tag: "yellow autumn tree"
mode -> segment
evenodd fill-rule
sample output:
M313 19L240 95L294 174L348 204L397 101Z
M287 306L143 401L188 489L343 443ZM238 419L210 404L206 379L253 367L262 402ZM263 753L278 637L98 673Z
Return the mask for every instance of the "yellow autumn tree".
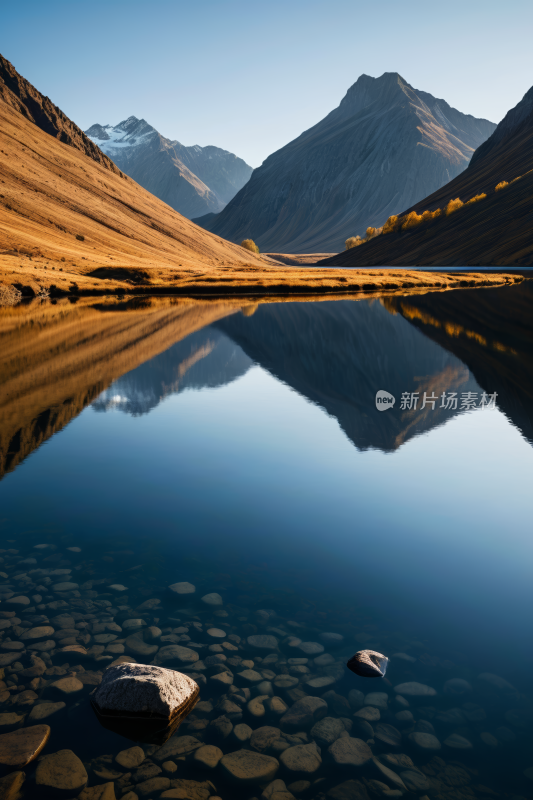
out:
M345 242L345 249L348 250L358 246L363 242L363 239L359 236L358 235L353 237L349 237Z
M240 246L248 250L257 254L261 253L258 247L252 239L246 239L242 241Z
M495 186L495 191L499 191L508 186L510 184L506 181L502 181Z
M455 199L451 199L447 205L445 210L446 216L448 216L465 205L464 204L459 197Z

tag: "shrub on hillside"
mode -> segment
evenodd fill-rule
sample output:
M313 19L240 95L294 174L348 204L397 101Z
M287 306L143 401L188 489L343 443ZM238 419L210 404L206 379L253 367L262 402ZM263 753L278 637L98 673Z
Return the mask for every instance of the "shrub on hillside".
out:
M257 254L260 252L258 247L252 239L247 239L242 241L240 246L248 250Z
M402 230L408 230L417 226L421 223L423 219L422 215L418 215L415 211L409 213L405 218L404 216L404 221L402 225Z
M506 181L502 181L495 187L495 191L499 191L504 188L508 186L510 184Z
M348 250L358 246L363 243L363 239L359 236L358 235L353 237L349 237L345 242L345 249Z
M396 215L391 215L387 220L382 229L382 234L386 234L390 233L395 232L400 229L401 225L401 219Z
M481 193L469 199L465 205L467 205L475 203L480 201L481 200L486 198L487 196L485 193Z
M368 241L381 233L382 228L376 228L369 226L366 231L365 240Z
M455 199L451 199L447 205L445 210L446 216L448 216L465 205L464 204L459 197Z
M84 235L78 234L77 233L76 238L79 241L84 241L85 239Z

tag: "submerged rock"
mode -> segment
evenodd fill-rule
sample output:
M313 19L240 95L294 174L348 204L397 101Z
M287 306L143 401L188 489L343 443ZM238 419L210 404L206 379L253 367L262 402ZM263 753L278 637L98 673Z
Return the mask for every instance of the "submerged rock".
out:
M279 764L278 760L272 757L249 750L240 750L235 752L224 755L220 762L220 765L226 777L240 784L263 783L273 780L279 768Z
M24 767L36 758L42 750L49 739L51 730L48 725L37 725L24 728L0 735L0 765L8 767Z
M132 664L123 664L106 668L101 683L92 699L92 705L102 725L131 739L141 741L151 741L162 744L167 740L193 708L199 695L199 688L195 681L179 672L152 665Z
M76 796L86 787L88 776L82 761L70 750L63 750L56 753L44 756L38 764L35 777L36 784L39 789L55 793L56 797L67 796Z
M347 667L353 672L363 677L376 678L385 676L388 664L388 658L382 654L372 650L363 650L357 652L347 663Z

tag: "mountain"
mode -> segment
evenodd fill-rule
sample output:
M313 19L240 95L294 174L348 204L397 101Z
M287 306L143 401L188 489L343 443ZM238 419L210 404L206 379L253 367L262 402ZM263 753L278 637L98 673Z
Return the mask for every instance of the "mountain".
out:
M222 316L240 311L238 304L229 302L194 301L172 298L136 298L128 303L81 298L75 304L65 297L53 303L34 302L2 310L0 318L0 479L12 470L45 441L64 427L93 401L102 403L106 390L119 375L134 374L139 365L156 362L152 370L156 380L159 376L158 355L166 365L168 383L191 380L190 375L202 355L209 355L206 342L216 340L217 332L209 338L202 330ZM242 354L234 364L219 364L220 377L245 373L248 362ZM180 347L178 343L198 334L204 339L195 350L189 343ZM152 393L159 399L165 392L160 378L158 384L152 379ZM214 360L223 358L224 347L215 347ZM144 403L152 403L150 392L144 391ZM136 401L146 388L142 386L132 401Z
M203 147L197 146L187 147L178 142L167 139L144 120L132 116L115 126L94 124L85 133L123 171L146 189L188 218L210 213L219 213L249 179L253 170L241 159L229 152L213 146Z
M390 215L410 206L459 174L466 168L475 149L496 129L494 123L463 114L425 92L415 90L398 73L386 73L377 79L364 75L350 88L338 107L316 125L269 157L221 213L214 217L194 221L233 242L252 237L262 250L286 253L339 252L348 237L364 233L368 226L381 226Z
M387 233L322 263L345 266L377 266L386 264L396 266L525 266L533 264L533 110L533 86L515 108L511 109L490 137L476 150L467 169L452 181L404 211L403 215L413 211L444 209L450 200L458 198L465 204L471 198L484 194L488 195L473 204L466 205L448 216L442 215L434 220L400 232Z
M105 292L140 284L164 286L205 281L211 291L216 270L223 270L224 287L232 280L225 264L235 269L255 267L258 271L255 277L264 278L269 269L256 255L199 228L146 190L126 175L72 122L49 100L17 73L13 66L0 56L0 249L0 279L21 287L26 293L34 294L43 286L54 286L67 293L73 285L83 290Z

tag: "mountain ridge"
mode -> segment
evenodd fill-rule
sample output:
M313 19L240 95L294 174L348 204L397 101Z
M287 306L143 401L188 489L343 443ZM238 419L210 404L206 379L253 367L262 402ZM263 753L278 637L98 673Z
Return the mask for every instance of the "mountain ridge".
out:
M364 244L321 262L326 265L357 267L390 265L391 266L527 266L533 264L533 241L531 235L533 222L533 86L517 105L509 111L493 133L476 151L467 169L453 180L402 212L401 217L414 211L419 214L426 210L444 209L451 200L458 198L464 203L476 196L485 195L480 201L461 208L449 216L442 215L433 221L407 230L379 236Z
M132 116L114 125L93 124L85 133L117 166L146 189L188 218L209 213L219 213L249 178L253 170L244 161L228 151L212 146L202 147L195 145L188 147L175 140L171 140L165 137L145 120Z
M339 251L349 236L364 232L369 225L381 226L387 218L438 188L466 167L476 147L489 136L496 127L493 123L463 114L442 101L415 89L397 73L386 73L378 78L362 75L348 90L341 103L322 120L266 159L223 211L213 219L194 219L199 224L233 242L252 237L262 250L290 253Z

